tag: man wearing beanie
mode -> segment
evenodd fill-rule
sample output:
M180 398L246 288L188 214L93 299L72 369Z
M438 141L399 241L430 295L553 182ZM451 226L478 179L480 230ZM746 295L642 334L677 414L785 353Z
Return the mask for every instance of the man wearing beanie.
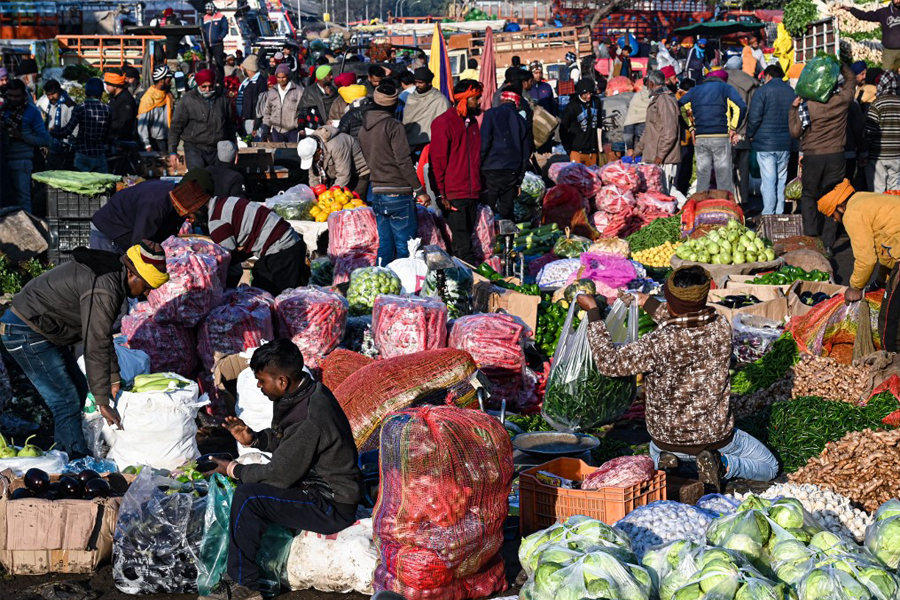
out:
M407 143L413 150L418 151L431 141L431 127L433 122L450 108L451 104L448 98L432 85L435 76L428 68L423 66L414 71L415 92L408 94L403 112L403 122L407 135Z
M566 107L563 113L560 124L563 142L569 153L570 160L589 166L597 165L599 160L599 147L598 130L602 113L601 102L594 96L595 88L594 80L589 78L579 80L576 86L576 94ZM624 113L620 118L624 120Z
M135 137L137 114L137 105L133 96L129 90L124 76L119 69L113 69L104 74L105 87L110 99L109 104L111 117L110 126L110 135L114 141L125 142L134 142Z
M81 411L88 391L92 393L101 414L111 426L122 424L114 402L122 385L113 337L113 328L126 298L139 298L168 281L165 255L160 245L149 241L143 241L129 249L125 256L78 247L72 254L72 260L33 279L12 299L12 306L0 319L0 339L8 352L14 358L46 403L54 418L54 439L57 447L74 459L90 455L82 431ZM68 347L83 342L87 381L81 373Z
M888 352L900 352L900 275L897 270L900 257L900 196L867 192L856 192L848 180L844 180L820 198L817 204L818 211L838 224L843 224L850 239L854 258L854 268L849 282L850 288L843 294L847 303L863 299L864 291L874 272L876 288L886 284L878 322L878 327L884 350Z
M286 63L281 63L276 67L275 72L277 83L275 87L268 90L262 114L263 124L269 128L272 142L285 142L294 143L298 141L300 128L299 123L300 107L303 91L297 84L290 80L290 66Z
M418 177L412 162L404 128L393 116L396 110L399 93L395 87L389 84L382 84L376 90L374 96L374 106L363 115L363 123L359 133L359 144L370 172L370 184L373 194L371 203L376 215L379 241L378 258L381 264L386 265L398 258L408 258L408 241L416 235L418 230L416 209L413 198L425 206L430 201Z
M159 243L177 234L185 220L193 221L214 192L213 177L205 169L196 169L187 173L177 185L169 181L152 179L124 189L114 194L107 203L94 213L91 224L90 247L123 255L128 248L144 239Z
M710 274L700 266L678 268L668 279L663 290L666 304L642 294L636 294L637 299L627 296L625 301L638 301L659 326L654 332L630 344L616 345L612 341L595 298L584 294L577 297L577 304L586 311L589 322L588 339L597 369L605 376L618 377L643 374L646 406L646 425L651 436L650 455L661 469L676 469L681 461L695 463L701 480L718 492L721 478L769 481L778 474L778 462L763 444L745 432L734 428L734 418L731 407L729 369L732 350L732 330L727 320L706 305L711 282Z
M174 173L177 167L177 152L180 143L183 139L185 162L188 170L215 165L218 159L217 145L220 140L235 141L235 129L231 116L229 100L215 86L216 78L215 72L209 69L203 69L195 75L196 88L186 93L176 105L169 132L168 146L170 166Z
M217 146L218 160L216 164L206 168L213 180L215 189L213 195L219 197L229 197L233 196L242 197L247 197L244 186L244 177L236 167L238 153L236 143L229 141L220 141Z
M84 172L108 173L107 150L109 146L111 114L109 106L100 100L103 92L103 81L98 78L90 78L84 86L86 97L83 104L75 106L70 119L64 126L50 129L50 135L57 139L65 139L76 130L74 169Z
M326 120L332 105L338 93L333 84L334 78L331 67L327 65L319 65L314 72L314 81L303 90L300 106L301 118L305 118L305 128L315 129L326 124Z
M139 104L137 125L138 133L145 150L166 153L168 149L168 134L172 116L174 100L170 92L174 75L167 65L160 65L153 70L152 77L152 85L144 93Z
M260 99L265 97L268 90L265 76L261 74L258 65L258 56L250 55L240 64L245 76L239 87L236 102L236 109L243 128L240 136L251 135L254 141L258 141L258 131L261 124L261 110L258 114L257 107L261 103Z

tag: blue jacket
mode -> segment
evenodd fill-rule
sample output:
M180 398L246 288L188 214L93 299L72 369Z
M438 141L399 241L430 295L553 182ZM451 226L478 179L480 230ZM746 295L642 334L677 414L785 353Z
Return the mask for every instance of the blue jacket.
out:
M209 46L211 46L224 43L224 39L228 33L228 25L226 17L220 13L217 12L210 17L209 15L204 15L202 27L203 38Z
M794 91L789 84L780 79L774 79L756 91L749 109L747 135L752 141L752 149L759 151L790 151L792 146L792 139L789 127L789 113L795 97Z
M25 109L21 125L21 139L9 137L4 127L0 139L3 149L3 158L10 161L21 160L32 160L37 147L50 147L51 139L45 126L39 110L34 105L29 103ZM4 109L0 114L0 118L4 123L9 119L10 113L9 109Z
M531 154L531 140L525 119L517 111L515 105L510 102L503 102L498 106L485 112L481 128L481 171L500 170L515 171L521 183Z
M747 106L735 88L716 78L707 78L703 83L693 88L679 100L679 105L683 107L690 104L694 122L696 136L725 135L731 130L737 129L746 116Z

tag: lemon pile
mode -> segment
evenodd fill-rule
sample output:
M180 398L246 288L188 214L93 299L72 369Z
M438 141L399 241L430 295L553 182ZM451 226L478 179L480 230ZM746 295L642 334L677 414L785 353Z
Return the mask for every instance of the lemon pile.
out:
M661 268L670 266L671 259L682 242L673 243L668 241L663 244L655 247L632 253L632 259L644 265Z
M342 210L350 210L365 206L365 204L361 199L354 197L350 191L338 188L324 191L318 197L316 204L310 211L310 215L314 218L315 222L326 222L330 213Z

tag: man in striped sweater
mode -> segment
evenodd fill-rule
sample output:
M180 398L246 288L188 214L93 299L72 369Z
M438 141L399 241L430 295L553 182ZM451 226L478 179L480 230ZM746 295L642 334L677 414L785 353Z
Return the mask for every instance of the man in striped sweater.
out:
M237 197L222 198L214 197L208 203L208 229L212 240L232 252L232 264L236 264L254 255L258 258L252 269L252 285L265 290L276 296L286 289L303 286L308 283L310 272L306 262L306 246L302 239L286 221L260 203ZM235 285L238 281L228 281L229 286Z
M900 94L900 75L892 71L883 73L877 87L877 98L870 106L867 114L865 132L869 145L869 162L866 169L869 188L876 193L883 193L890 189L896 189L900 181Z

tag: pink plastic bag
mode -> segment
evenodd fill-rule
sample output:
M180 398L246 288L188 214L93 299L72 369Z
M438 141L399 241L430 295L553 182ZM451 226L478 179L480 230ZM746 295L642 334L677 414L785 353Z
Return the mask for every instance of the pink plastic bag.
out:
M606 285L613 289L623 288L637 276L631 261L620 256L612 254L602 254L586 252L580 256L580 261L583 267L571 276L566 285L571 284L574 280L587 278Z
M226 356L239 353L251 348L259 347L262 343L275 339L271 309L275 299L269 294L261 290L249 291L251 287L243 290L230 290L226 292L223 304L213 309L198 327L198 352L204 368L208 371L212 371L217 361ZM261 292L257 296L254 292Z
M311 286L287 290L275 299L275 308L278 335L289 338L297 345L304 357L304 363L315 369L326 355L336 347L343 337L346 325L349 308L347 300L338 294L321 288Z
M360 253L354 252L334 259L333 278L332 285L337 285L343 283L348 282L353 271L360 268L372 267L376 265L377 257L376 253Z
M421 298L413 296L379 295L374 301L372 320L372 327L374 343L382 358L387 358L434 349L447 347L447 307L442 301L432 298Z
M640 182L639 191L661 192L664 187L664 174L662 170L658 165L651 163L645 163L641 162L634 166L640 177Z
M675 214L677 211L677 202L674 197L669 196L657 191L650 191L636 194L636 202L641 212L657 214L661 213L668 216Z
M646 455L618 457L604 463L595 471L586 476L582 481L581 490L595 490L610 487L630 487L651 480L655 474L655 466L652 458Z
M479 204L477 207L477 219L475 229L472 236L473 253L479 262L483 262L493 255L494 235L494 216L492 211L487 205Z
M418 222L418 228L417 235L421 241L421 247L429 245L436 245L446 250L446 244L442 233L443 229L443 219L426 208L416 203L416 207Z
M632 193L615 185L606 185L601 187L596 196L596 200L597 208L609 214L616 214L624 211L629 207L634 207L636 203L635 199Z
M376 254L378 249L378 238L375 214L371 208L364 207L351 210L343 210L331 213L328 218L329 243L328 248L328 255L333 259L352 253Z
M616 161L606 165L600 169L599 174L601 180L604 185L615 185L623 190L633 192L639 190L641 183L641 178L637 170L631 165L624 164L620 161Z
M191 330L178 325L163 325L154 320L155 309L147 302L140 302L121 320L121 331L126 337L126 346L133 349L141 350L148 354L152 372L175 372L188 378L192 375L197 363L197 348Z
M161 244L165 251L167 259L192 254L202 254L214 257L217 264L217 272L224 288L231 260L231 253L221 246L211 241L197 237L173 237L167 239Z

